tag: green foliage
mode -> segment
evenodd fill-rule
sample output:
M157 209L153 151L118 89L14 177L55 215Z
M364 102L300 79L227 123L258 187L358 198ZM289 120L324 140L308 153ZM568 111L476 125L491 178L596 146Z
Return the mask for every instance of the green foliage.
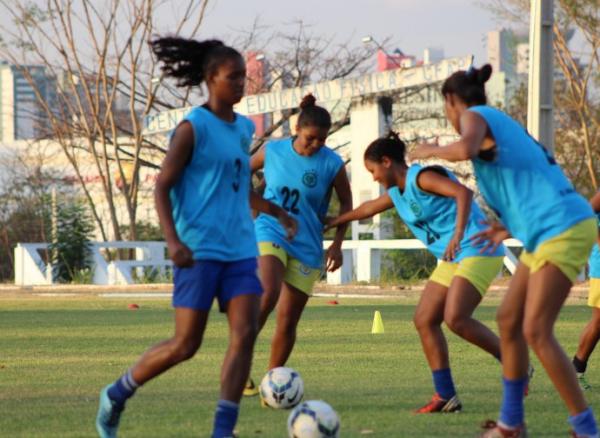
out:
M382 256L381 277L381 281L387 283L396 283L400 281L408 281L428 278L436 267L437 263L436 258L428 251L424 249L416 250L384 250ZM389 210L383 213L382 220L391 223L392 227L392 238L397 239L414 239L415 237L409 229L393 210Z
M54 280L60 282L71 282L75 278L80 279L85 278L84 270L89 269L90 261L90 240L95 227L88 211L87 204L78 200L67 203L62 203L57 206L56 217L56 230L49 230L48 235L52 235L52 243L48 246L52 257L53 275Z
M172 269L163 267L157 267L147 266L133 269L132 274L135 283L140 284L154 284L173 283L173 274Z
M158 223L154 223L143 221L139 221L136 225L137 241L164 241L164 236L161 228ZM121 226L121 232L124 236L129 230L129 226Z

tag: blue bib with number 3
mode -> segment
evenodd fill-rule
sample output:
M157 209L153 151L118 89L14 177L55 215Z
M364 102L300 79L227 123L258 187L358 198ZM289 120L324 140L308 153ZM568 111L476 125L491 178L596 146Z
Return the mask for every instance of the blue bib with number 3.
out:
M220 119L207 109L202 107L195 107L183 119L191 124L194 134L194 144L191 157L170 194L173 218L178 236L182 242L191 249L196 260L236 261L257 256L258 252L249 202L250 184L249 149L254 131L254 126L251 120L239 114L235 114L235 120L230 123Z

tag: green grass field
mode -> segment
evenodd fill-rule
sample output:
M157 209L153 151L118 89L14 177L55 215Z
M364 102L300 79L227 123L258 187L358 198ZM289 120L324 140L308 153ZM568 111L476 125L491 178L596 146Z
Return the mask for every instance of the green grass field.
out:
M415 304L409 301L351 300L340 298L338 306L327 305L326 300L314 299L304 315L299 332L299 340L289 365L299 370L305 381L305 399L322 399L330 403L342 417L342 437L424 437L429 436L474 437L482 420L496 417L500 401L500 367L490 356L454 336L449 337L453 374L465 409L459 414L416 416L410 411L427 401L432 393L431 379L411 319ZM169 336L172 330L172 314L168 300L137 300L142 308L134 312L126 308L131 300L88 297L79 299L0 299L0 437L92 437L99 388L116 378L150 345ZM202 347L196 357L146 385L128 404L121 426L121 437L208 437L218 390L219 371L227 340L226 320L214 311ZM526 405L531 437L567 437L566 411L542 369L538 366ZM287 411L260 409L257 397L243 400L238 430L242 438L282 438L286 436ZM556 331L570 356L575 349L579 333L590 314L586 306L569 306L564 309ZM270 323L260 337L255 354L254 376L259 379L267 362L270 335L274 326ZM382 335L369 334L374 310L381 310L386 332ZM493 326L495 307L493 303L480 306L477 316ZM600 389L600 370L593 356L588 374L590 381ZM590 391L588 397L593 405L600 399L599 392Z

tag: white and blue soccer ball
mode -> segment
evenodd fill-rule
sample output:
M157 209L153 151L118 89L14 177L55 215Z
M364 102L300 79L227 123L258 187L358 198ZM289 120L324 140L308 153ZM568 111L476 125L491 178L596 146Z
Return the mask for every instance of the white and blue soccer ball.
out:
M329 404L320 400L311 400L302 403L295 407L288 417L288 432L289 438L339 438L340 420L338 415Z
M263 401L270 407L277 409L289 409L297 405L301 400L304 394L304 386L302 378L298 372L288 367L277 367L267 372L260 384L260 395Z

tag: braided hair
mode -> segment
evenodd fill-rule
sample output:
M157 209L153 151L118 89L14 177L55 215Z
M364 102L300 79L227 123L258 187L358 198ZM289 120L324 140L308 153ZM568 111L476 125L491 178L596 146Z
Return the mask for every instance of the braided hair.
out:
M209 40L199 41L177 37L162 37L150 41L151 48L155 55L163 64L161 68L166 75L176 79L177 85L182 87L199 85L226 60L234 58L243 59L241 54L235 49L218 40Z

